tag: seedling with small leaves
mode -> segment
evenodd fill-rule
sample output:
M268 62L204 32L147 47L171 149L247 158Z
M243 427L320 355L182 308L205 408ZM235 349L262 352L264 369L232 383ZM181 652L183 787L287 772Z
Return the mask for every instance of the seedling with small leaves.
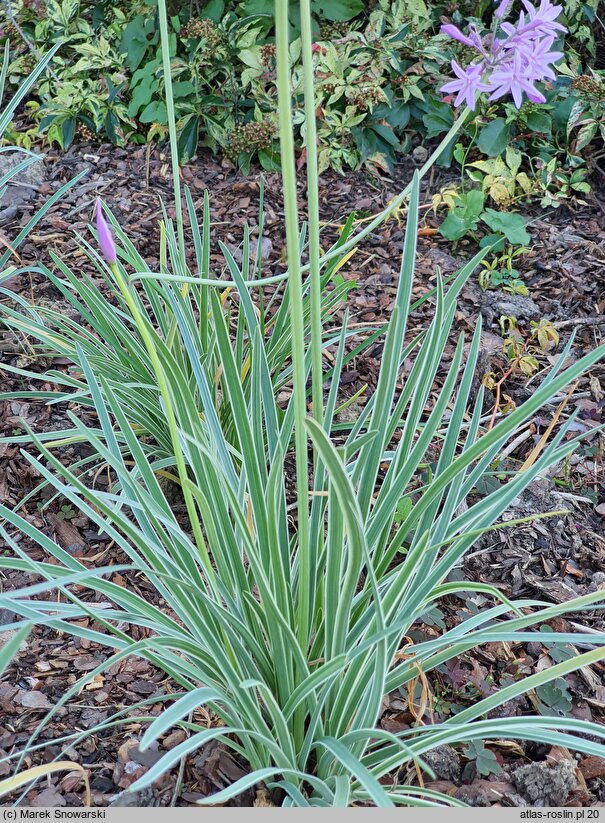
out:
M558 344L559 338L558 333L551 322L544 319L538 322L532 321L530 334L525 336L519 327L516 317L502 315L499 321L501 332L504 337L503 352L507 361L507 366L498 373L491 371L484 376L482 381L485 388L495 392L495 401L490 426L492 427L498 412L507 413L516 409L516 404L510 396L502 393L502 387L509 378L520 375L530 377L538 371L539 365L538 356L552 349Z
M527 248L523 247L515 248L510 244L501 255L494 254L492 258L484 259L481 263L483 269L479 275L479 284L484 292L491 287L502 289L513 294L528 295L529 291L521 279L519 272L514 266L514 261L527 252Z
M491 775L500 773L502 770L493 751L487 748L482 741L472 741L463 747L465 757L474 764L478 776L487 777Z

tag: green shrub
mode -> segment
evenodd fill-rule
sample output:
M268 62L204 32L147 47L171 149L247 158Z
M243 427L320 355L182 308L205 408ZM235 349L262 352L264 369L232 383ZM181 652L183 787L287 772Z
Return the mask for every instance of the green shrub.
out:
M420 785L400 783L406 767L434 776L421 757L437 746L463 744L484 770L491 768L480 741L496 738L534 740L603 757L603 726L565 716L490 717L500 705L535 688L545 708L552 710L560 677L605 658L601 634L549 634L548 644L590 643L591 651L564 655L551 667L514 681L437 725L418 725L396 734L377 727L385 692L406 687L468 650L490 642L526 643L543 636L532 629L566 612L598 607L605 594L599 590L556 606L530 600L511 602L493 585L449 578L479 535L520 522L499 520L509 505L535 479L575 450L574 413L520 470L494 485L491 466L510 439L553 397L605 354L603 345L562 370L572 341L528 401L491 427L482 419L482 391L470 398L481 342L479 322L467 348L460 334L438 393L432 390L455 324L457 296L483 255L482 251L451 279L448 291L437 277L435 315L426 330L408 334L417 238L420 174L365 230L344 238L320 258L314 117L308 123L309 266L302 266L291 114L287 3L276 3L280 138L288 256L287 355L291 396L282 414L275 396L273 341L265 335L266 304L260 291L256 308L249 293L264 281L227 258L231 286L239 295L228 312L220 294L228 284L206 276L209 253L208 213L193 235L197 270L190 276L186 263L174 109L168 85L166 101L174 171L176 224L164 220L166 249L161 272L128 271L142 262L121 232L116 254L102 221L98 224L107 264L97 263L120 300L116 316L87 284L60 265L64 294L82 293L81 312L92 328L116 337L107 348L84 327L72 335L70 355L81 372L74 399L94 407L99 424L93 429L71 413L72 436L84 440L116 479L109 491L96 490L30 431L40 456L22 452L45 480L121 549L124 564L92 569L64 550L18 512L0 505L0 533L12 555L0 557L0 568L32 574L32 584L0 595L0 604L21 617L20 631L42 624L111 650L111 655L67 690L20 751L1 758L19 768L28 753L52 744L37 741L47 721L90 680L129 655L141 656L165 672L177 685L158 714L146 713L157 696L114 713L92 728L51 741L62 751L88 736L130 722L133 709L146 729L140 744L145 750L177 725L190 736L160 757L129 790L149 785L191 753L216 738L240 756L251 772L204 802L222 803L261 781L283 792L285 806L462 805L460 801ZM343 429L335 423L348 325L346 316L335 343L334 367L327 376L322 363L322 269L338 263L403 200L410 200L395 309L386 330L377 389L356 419ZM441 597L457 597L470 591L489 597L489 605L436 636L408 641L411 630ZM149 426L141 439L135 429L138 381L144 380L146 420L165 419L165 458L148 448ZM309 10L302 2L306 108L314 113ZM187 516L178 518L157 477L168 467L180 485ZM158 596L150 598L105 577L116 572L133 572ZM32 561L15 532L23 533L46 551L48 561ZM190 716L202 705L221 721L207 729ZM294 443L296 498L292 506L287 464ZM308 267L310 346L305 339L305 274ZM465 112L445 135L440 151L451 142L469 114ZM428 479L421 469L437 444L439 456ZM129 334L123 361L110 370L106 361L116 355ZM144 364L143 374L129 376L128 359ZM144 277L148 307L132 283ZM129 627L145 628L145 640L134 641ZM306 415L309 373L314 417ZM167 19L162 14L162 41L168 41ZM253 259L246 237L242 261ZM16 648L0 651L0 667Z
M452 11L452 4L377 0L368 9L358 0L313 4L318 107L323 111L319 130L320 168L348 169L364 165L377 171L390 168L399 153L409 151L413 139L424 141L446 132L454 117L438 90L440 76L449 73L449 59L465 60L465 48L439 34L440 21L447 15L455 21L491 19L491 2L475 5L466 0ZM39 83L29 107L30 116L49 140L67 148L76 137L135 143L168 136L156 0L113 5L73 0L10 0L11 13L7 17L8 0L0 8L6 18L2 31L17 51L9 72L12 82L28 74L36 54L62 41L62 48L53 60L53 73ZM246 171L253 156L271 171L280 164L274 130L277 124L274 25L264 2L249 0L240 3L217 0L206 5L201 17L190 17L188 4L177 4L171 12L169 43L181 161L187 161L201 145L226 154ZM580 99L571 81L565 81L549 92L548 108L527 104L520 113L507 105L485 104L466 127L465 146L472 140L483 154L498 158L511 143L524 157L524 169L559 201L582 192L580 149L566 128L571 107ZM566 62L576 74L583 58L592 60L595 48L591 25L596 18L598 0L583 4L567 0L564 13L572 34L568 37ZM304 136L299 39L291 46L296 133L301 143ZM575 178L564 193L559 175L575 173ZM20 140L29 142L34 134L27 128ZM299 24L294 16L291 21L295 34ZM451 150L441 159L451 161Z

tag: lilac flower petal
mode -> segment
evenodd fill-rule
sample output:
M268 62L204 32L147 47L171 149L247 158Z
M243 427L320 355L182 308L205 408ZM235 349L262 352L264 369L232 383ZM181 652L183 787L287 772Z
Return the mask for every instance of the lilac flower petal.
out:
M491 95L489 96L489 100L492 101L496 100L502 97L509 92L507 86L502 86L499 88L495 89Z
M502 28L504 32L510 36L514 35L517 31L517 28L512 24L507 22L502 24L501 28Z
M448 94L458 92L460 88L460 82L456 80L453 80L446 83L440 87L440 91L444 92Z
M531 90L526 90L526 94L529 100L534 103L546 103L546 97L540 92L534 88Z
M518 80L517 86L523 91L524 91L532 102L538 102L542 103L546 101L546 99L542 93L528 80L524 78Z
M98 197L96 203L96 224L98 236L98 242L100 250L105 260L111 265L117 263L117 255L112 233L104 217L101 198Z
M440 30L456 40L480 51L482 60L462 69L456 61L452 61L452 69L456 78L443 85L441 91L455 95L455 106L465 103L474 109L477 95L482 92L489 92L492 101L510 94L516 107L521 108L525 96L533 102L545 102L545 97L534 84L557 78L551 66L563 57L562 52L552 50L559 33L566 31L566 27L556 21L563 8L548 0L539 0L538 6L527 0L522 0L524 10L519 15L517 23L500 22L500 30L506 34L505 38L489 34L482 37L474 24L469 25L468 35L463 34L455 25L447 24ZM495 15L498 21L507 13L511 0L497 0Z
M452 60L452 68L458 79L449 81L440 88L441 91L447 93L457 93L454 103L455 106L460 106L464 101L473 110L476 102L476 96L480 92L489 90L489 86L482 81L483 74L485 70L485 65L483 62L471 65L465 69L462 69L455 60Z

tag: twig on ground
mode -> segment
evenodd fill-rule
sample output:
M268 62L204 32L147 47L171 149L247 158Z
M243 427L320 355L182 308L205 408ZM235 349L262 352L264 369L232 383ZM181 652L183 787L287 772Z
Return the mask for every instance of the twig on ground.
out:
M598 316L594 316L582 318L578 318L561 321L558 321L552 324L556 329L578 326L597 324L605 324L605 315Z
M576 383L569 391L555 412L551 421L532 451L519 470L521 472L525 471L531 467L537 460L555 426L577 385Z
M178 799L183 778L187 755L185 755L180 759L179 768L174 789L169 806L174 807ZM193 709L189 714L188 719L188 723L192 723L193 713Z
M529 439L532 435L531 428L530 430L531 421L525 425L524 429L499 455L499 459L503 460L515 451L525 440Z

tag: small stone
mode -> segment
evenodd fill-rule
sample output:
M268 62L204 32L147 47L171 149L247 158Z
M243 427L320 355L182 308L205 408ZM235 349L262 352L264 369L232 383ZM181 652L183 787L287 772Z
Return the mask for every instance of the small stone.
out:
M40 154L37 160L33 162L23 170L19 172L11 179L10 183L18 185L23 184L30 186L37 187L45 181L46 177L46 169L44 163L44 156ZM28 158L29 155L22 151L5 151L0 154L0 177L4 175Z
M8 625L18 620L18 616L10 610L6 609L0 609L0 626Z
M460 779L461 771L461 765L459 756L451 747L443 745L435 748L422 755L422 759L434 772L437 778L441 780L449 780L455 783Z
M414 148L412 152L412 157L413 161L419 165L425 163L428 157L428 150L424 146L420 145Z
M158 792L150 787L137 792L123 792L115 797L109 804L109 807L156 807L161 805L161 801Z
M162 744L164 748L169 750L173 748L181 743L186 739L187 735L184 730L180 729L173 732L163 739Z
M567 759L554 763L544 761L533 763L519 767L512 774L512 780L517 790L535 806L546 807L559 807L563 806L570 792L577 785L576 766L574 760Z
M592 576L591 583L591 587L593 590L597 590L605 588L605 572L597 571Z
M20 702L23 707L35 709L48 709L52 708L52 705L45 694L40 691L23 691L21 694Z
M31 806L40 808L47 807L62 807L68 805L63 795L58 792L56 788L51 787L41 791L31 802Z

